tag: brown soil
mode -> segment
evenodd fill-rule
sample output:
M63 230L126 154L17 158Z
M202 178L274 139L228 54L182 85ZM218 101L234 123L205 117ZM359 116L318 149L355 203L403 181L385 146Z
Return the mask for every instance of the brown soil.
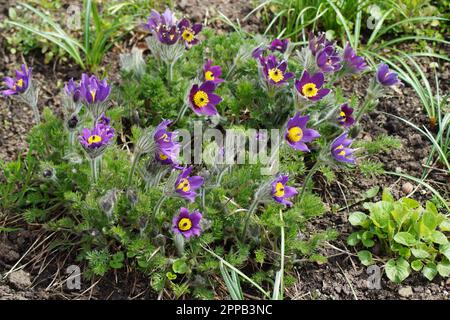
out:
M0 299L143 299L156 298L149 294L148 279L133 273L122 272L95 279L89 283L82 283L82 291L68 291L64 283L66 267L74 263L75 254L71 251L63 255L45 249L51 240L51 236L40 231L29 231L25 230L8 234L0 233ZM299 264L295 271L298 275L298 283L287 290L288 297L295 299L448 299L450 281L437 277L431 284L420 275L411 276L401 285L392 284L383 276L380 290L370 290L367 285L368 274L365 267L360 264L355 251L346 247L346 237L352 230L347 220L348 215L355 207L335 214L330 212L309 227L320 230L331 227L337 229L342 235L321 253L329 257L329 263L320 266L308 262ZM389 99L383 99L375 111L362 119L362 130L357 138L370 140L381 134L388 134L401 139L403 146L402 150L393 150L377 156L388 171L398 171L419 177L431 146L430 142L407 125L382 113L387 112L403 117L418 125L429 125L419 100L411 88L403 87ZM59 95L63 83L72 77L79 78L81 71L76 65L65 63L44 64L41 53L36 52L26 57L11 54L7 51L4 38L0 36L0 77L5 76L24 61L33 66L34 78L41 88L40 107L47 106L59 112ZM33 125L33 115L27 106L11 104L9 100L0 99L0 160L16 159L27 148L24 137ZM340 183L329 186L318 175L319 186L326 190L322 195L324 201L331 205L336 204L343 208L373 186L390 187L396 197L404 196L402 186L405 181L388 175L372 179L361 176L349 177L342 174L339 179ZM258 19L254 17L243 23L242 18L250 12L252 7L250 2L239 0L226 1L184 0L178 3L179 9L196 20L210 19L219 30L229 30L229 26L216 18L219 10L233 21L239 19L245 30L253 32L258 29ZM363 98L367 81L348 81L341 83L346 92L356 92ZM435 170L430 173L427 181L432 181L439 188L445 188L449 176ZM123 49L115 48L107 57L105 65L113 65L110 74L116 75L118 53ZM443 88L449 88L450 64L446 63L441 67L440 80ZM414 197L423 200L431 197L430 192L419 187ZM0 20L6 17L8 5L0 5ZM24 266L23 271L15 271L3 279L2 275L13 269L19 269ZM426 66L431 62L424 58L421 65ZM35 247L28 251L35 242Z

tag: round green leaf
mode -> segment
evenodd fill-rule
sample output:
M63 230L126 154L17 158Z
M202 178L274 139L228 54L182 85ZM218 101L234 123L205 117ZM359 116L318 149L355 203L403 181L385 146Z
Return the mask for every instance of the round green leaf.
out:
M359 233L357 232L353 232L355 233L350 234L348 238L347 239L347 244L351 246L356 246L360 241L359 237Z
M435 243L443 245L449 242L447 238L443 233L436 230L431 233L431 240Z
M438 272L437 269L436 264L432 263L428 263L427 265L423 267L422 274L430 281L432 281L435 276L436 276Z
M448 244L441 245L439 249L440 253L442 253L447 259L448 260L450 261L450 243L446 243Z
M413 255L417 258L422 259L428 258L430 254L425 250L420 248L411 248L411 251Z
M443 277L449 277L450 275L450 262L448 261L442 261L437 264L437 270L439 274Z
M363 250L358 252L358 256L360 260L363 265L368 266L372 264L373 264L373 260L371 252L370 252L367 250Z
M367 215L361 212L355 212L351 214L348 219L351 225L356 226L358 226L367 227L369 223L369 219Z
M420 260L414 260L411 264L411 268L415 271L420 271L422 269L423 265L422 261Z
M388 278L392 281L396 283L400 283L408 277L410 273L410 268L409 263L403 258L401 257L396 260L395 259L391 259L386 263L385 267L385 271Z
M394 237L394 239L396 242L406 246L412 246L416 244L416 240L414 236L411 234L407 232L398 232Z
M188 270L188 266L185 260L183 259L179 259L173 262L175 263L172 264L172 268L175 273L180 274L185 274Z

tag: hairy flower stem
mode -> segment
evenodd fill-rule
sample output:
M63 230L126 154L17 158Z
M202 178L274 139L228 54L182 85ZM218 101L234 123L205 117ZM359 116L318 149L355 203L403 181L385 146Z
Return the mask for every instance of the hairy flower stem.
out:
M92 177L95 184L98 180L99 173L98 170L98 157L94 158L92 158L90 159L90 163L92 175Z
M312 177L319 167L319 165L320 161L318 159L308 173L303 184L301 191L299 195L299 203L301 203L303 199L306 189L307 185Z
M167 65L167 81L169 86L172 82L173 78L173 69L175 62L176 61L170 61Z
M254 213L260 201L257 196L255 198L252 203L246 214L245 219L245 223L243 231L241 237L242 242L244 242L246 236L247 230L251 215Z
M161 207L164 202L168 197L167 195L163 194L159 199L156 205L155 206L154 211L151 217L151 225L154 226L155 224L156 217L158 214Z
M36 124L39 125L41 121L40 120L40 115L39 110L36 104L32 104L29 106L31 106L34 116Z
M132 180L132 178L136 169L136 166L141 155L141 153L140 152L136 152L133 157L132 165L129 173L127 183L127 187L130 187Z
M171 125L173 125L177 123L184 115L188 107L188 105L186 102L180 110L178 114L176 119L175 120Z

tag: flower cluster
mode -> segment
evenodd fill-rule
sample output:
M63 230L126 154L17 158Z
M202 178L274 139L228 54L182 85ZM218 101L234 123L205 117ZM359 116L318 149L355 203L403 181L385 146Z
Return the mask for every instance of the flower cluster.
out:
M177 20L174 14L170 9L166 9L165 12L161 14L154 10L152 10L147 22L144 26L145 29L151 32L156 39L162 44L170 46L180 42L184 44L187 50L199 42L197 35L202 31L202 24L191 24L188 19Z

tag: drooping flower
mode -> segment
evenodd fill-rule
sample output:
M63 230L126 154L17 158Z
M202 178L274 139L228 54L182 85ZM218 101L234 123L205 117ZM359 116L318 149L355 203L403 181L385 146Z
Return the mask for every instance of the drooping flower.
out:
M347 139L348 133L349 132L345 132L342 134L333 141L331 145L331 152L333 156L337 161L342 162L354 164L357 162L353 156L355 149L348 148L352 145L353 140L351 139Z
M65 94L72 99L75 103L79 101L81 97L81 89L79 85L71 78L68 83L67 82L64 88L64 90Z
M189 98L190 104L193 110L196 114L201 115L213 116L218 114L216 107L222 100L222 98L214 93L216 86L213 81L206 81L199 86L196 84L193 85L190 91Z
M330 41L326 40L325 33L319 33L317 37L311 32L309 32L308 46L313 56L317 56L315 55L322 49L332 44Z
M81 135L79 136L79 140L82 146L87 150L100 148L109 144L114 135L115 130L111 126L102 124L96 124L94 128L91 130L88 128L84 128Z
M356 53L350 45L351 44L347 43L343 53L344 65L345 69L349 71L351 73L359 73L364 71L367 67L367 65L363 57L359 56L356 55Z
M339 124L347 128L353 125L355 121L355 119L351 116L353 113L353 108L349 107L347 103L341 105L338 120Z
M107 85L106 79L100 80L93 75L89 77L89 76L83 72L80 87L81 95L85 102L89 104L100 103L98 102L103 102L109 97L111 87Z
M176 137L176 133L168 131L168 126L173 122L170 120L164 120L155 128L153 137L155 142L158 146L159 147L165 149L169 149L176 145L176 142L174 142L174 138Z
M179 144L175 144L173 147L169 148L165 148L157 147L155 151L155 160L161 164L168 165L170 165L177 169L179 169L178 156L180 151L180 147Z
M266 50L264 46L261 45L261 46L256 47L252 52L252 57L255 59L257 59L261 57Z
M287 49L289 43L289 39L282 39L284 40L278 39L274 39L269 46L269 50L274 51L278 51L282 53L284 53Z
M145 28L150 31L158 31L159 27L163 26L170 27L175 25L176 23L176 19L174 14L171 10L167 8L163 14L161 14L155 10L152 10L150 16L148 17L148 21L145 25L144 23L144 28Z
M163 25L158 28L157 35L159 41L164 44L168 45L172 45L176 43L179 40L180 36L179 32L176 26L172 26L168 27L168 26Z
M377 76L377 80L381 85L386 86L393 86L401 83L398 77L397 73L390 71L388 65L384 63L381 63L378 68L376 78Z
M310 76L310 74L305 70L302 75L301 79L295 81L295 85L297 90L300 95L307 99L314 101L320 100L325 96L330 93L331 90L326 88L322 88L324 81L324 77L323 73L319 72L314 74L315 75Z
M287 175L282 175L273 180L271 184L271 194L274 200L286 206L291 206L292 202L286 199L292 197L298 194L297 190L293 187L287 186L288 179L289 179Z
M194 202L197 195L196 190L202 186L204 182L204 178L200 176L190 176L193 168L192 166L187 168L182 169L181 173L180 173L175 182L175 192L180 196L190 201L190 202Z
M221 74L222 76L222 70L220 66L214 66L213 67L212 62L209 58L203 68L203 80L206 81L213 81L216 85L223 82L225 80L220 78Z
M260 56L259 58L260 64L262 68L262 72L264 77L268 82L269 84L277 86L283 85L287 83L287 80L294 77L294 74L290 72L286 72L287 66L287 62L285 61L278 62L276 57L274 55L270 55L266 58Z
M300 113L296 113L294 117L289 120L287 126L285 133L285 138L288 144L293 148L304 152L308 152L310 151L306 144L307 143L312 141L321 136L317 131L312 129L306 128L307 123L309 119L309 116L300 116Z
M106 125L104 126L109 126L111 121L112 120L108 117L103 113L102 113L98 121L96 122L99 124Z
M198 211L196 211L189 213L188 209L182 207L178 215L174 216L172 222L172 231L175 233L182 234L185 238L189 238L192 236L200 236L201 231L200 222L202 218L202 214Z
M326 73L331 72L335 72L341 69L342 67L341 60L342 60L338 53L338 52L334 46L335 45L328 45L321 50L317 52L316 59L317 66L319 67L321 71Z
M23 93L28 89L31 78L31 74L32 68L27 68L23 63L21 66L21 70L15 70L16 74L15 78L7 77L4 78L4 83L9 88L2 91L3 96L8 96Z
M196 37L201 31L203 26L199 23L191 25L191 24L188 19L183 19L178 23L178 27L180 34L180 39L185 42L186 48L190 48L191 47L199 42L198 38Z

